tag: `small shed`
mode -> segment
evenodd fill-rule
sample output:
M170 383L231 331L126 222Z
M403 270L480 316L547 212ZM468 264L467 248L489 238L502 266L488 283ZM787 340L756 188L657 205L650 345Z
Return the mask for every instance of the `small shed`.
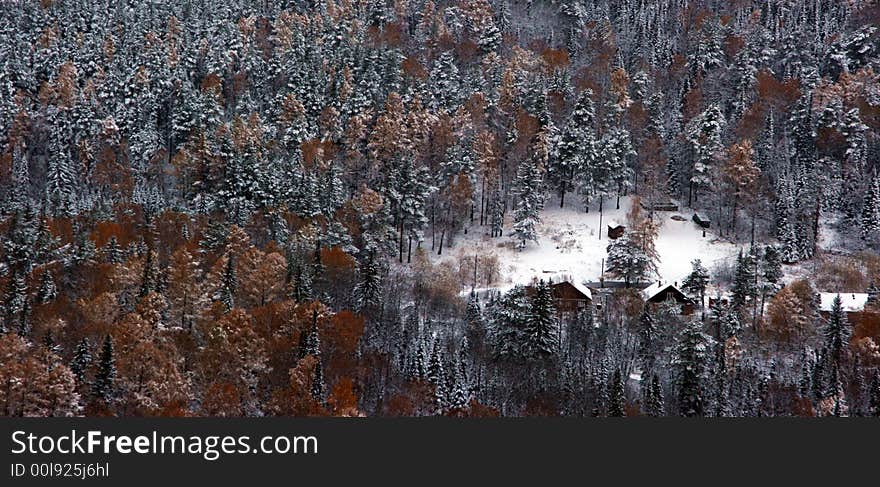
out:
M694 303L678 286L677 282L670 283L660 280L641 291L642 297L648 305L659 305L664 303L671 302L678 304L681 308L682 315L691 315L694 311Z
M607 234L609 239L615 239L619 238L624 235L625 230L625 226L613 221L608 224L607 230Z
M711 220L703 214L698 213L694 213L692 220L698 225L703 228L710 228L711 224Z

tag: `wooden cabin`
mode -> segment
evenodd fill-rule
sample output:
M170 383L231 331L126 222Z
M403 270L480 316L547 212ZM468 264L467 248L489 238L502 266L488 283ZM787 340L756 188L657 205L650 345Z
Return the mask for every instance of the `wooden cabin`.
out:
M624 235L625 230L625 226L618 224L615 222L611 222L607 228L607 235L609 239L617 239Z
M678 286L677 282L670 283L662 281L658 281L650 286L642 290L642 296L648 306L658 306L667 303L674 303L679 306L683 315L691 315L695 310L695 304Z
M575 313L587 308L592 303L592 294L588 288L575 282L567 281L562 281L555 283L551 283L552 292L555 300L555 305L558 313Z
M710 228L711 224L711 220L706 216L699 213L694 213L692 220L699 226L703 228Z

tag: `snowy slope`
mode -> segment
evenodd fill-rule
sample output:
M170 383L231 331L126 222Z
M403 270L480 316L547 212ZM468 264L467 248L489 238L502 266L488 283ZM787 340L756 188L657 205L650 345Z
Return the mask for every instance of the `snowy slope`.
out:
M518 284L526 284L536 277L546 278L558 273L565 273L580 281L595 281L599 279L609 240L606 235L608 223L614 221L625 225L631 199L623 197L620 210L614 209L614 199L605 202L606 208L602 217L602 239L599 238L599 213L595 207L588 214L575 207L558 208L558 203L548 202L542 216L538 245L531 241L523 251L515 250L510 236L510 220L505 226L505 236L492 239L486 234L487 230L478 226L472 227L466 235L459 235L450 251L442 256L432 255L435 260L452 259L457 255L494 253L500 259L502 280L497 285L502 289ZM704 239L701 229L691 221L691 212L657 212L656 217L661 224L656 246L662 261L658 264L659 278L667 280L680 280L691 271L691 260L699 257L710 271L718 261L735 258L739 247L726 241L719 240L709 231ZM673 215L680 215L685 221L672 220Z

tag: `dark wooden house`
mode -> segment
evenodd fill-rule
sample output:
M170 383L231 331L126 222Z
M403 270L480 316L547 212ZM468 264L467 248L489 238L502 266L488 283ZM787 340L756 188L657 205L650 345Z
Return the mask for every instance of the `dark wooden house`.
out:
M698 225L703 228L710 228L711 224L711 220L707 217L698 213L694 213L692 220Z
M607 234L609 239L615 239L619 238L624 235L625 230L625 226L613 222L608 225L607 230Z
M658 306L667 303L674 303L679 306L683 315L688 315L693 314L695 307L694 303L678 286L677 282L672 283L659 281L642 290L642 297L649 306Z
M551 286L556 308L558 313L575 313L584 309L590 306L592 301L592 296L591 291L587 287L571 281L565 280L566 281L552 282Z

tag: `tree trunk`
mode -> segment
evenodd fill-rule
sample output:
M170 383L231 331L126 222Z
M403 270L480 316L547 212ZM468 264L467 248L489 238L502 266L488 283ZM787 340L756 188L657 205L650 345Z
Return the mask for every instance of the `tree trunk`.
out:
M403 254L404 238L404 234L405 226L402 218L401 221L399 231L399 263L403 263Z

